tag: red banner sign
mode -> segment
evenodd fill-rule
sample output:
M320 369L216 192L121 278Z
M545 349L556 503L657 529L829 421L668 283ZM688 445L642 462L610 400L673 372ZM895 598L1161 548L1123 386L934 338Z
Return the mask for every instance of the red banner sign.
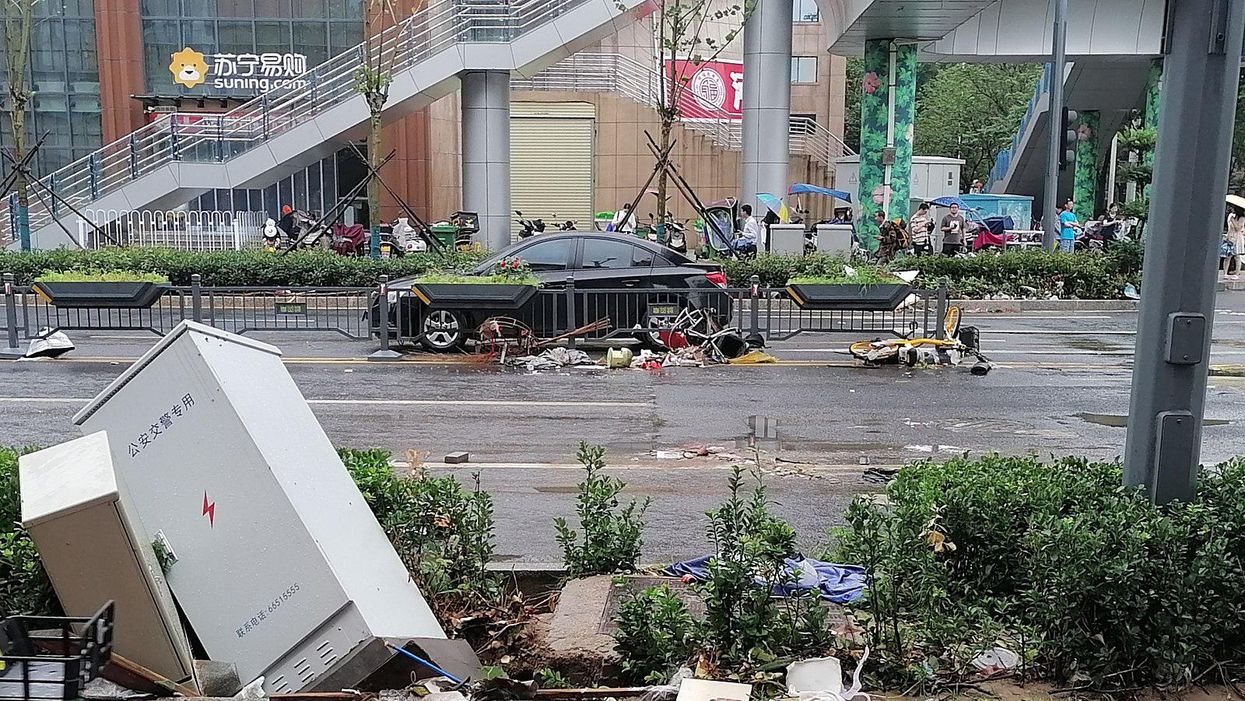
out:
M717 119L742 120L743 63L727 61L710 61L699 63L685 60L665 61L664 71L667 81L682 86L683 91L678 100L679 111L683 119Z

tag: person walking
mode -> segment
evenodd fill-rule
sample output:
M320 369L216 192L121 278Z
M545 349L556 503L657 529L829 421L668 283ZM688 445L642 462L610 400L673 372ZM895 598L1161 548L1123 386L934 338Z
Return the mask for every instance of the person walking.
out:
M1238 279L1242 263L1242 258L1245 254L1245 209L1229 203L1226 227L1226 240L1232 245L1232 253L1227 260L1227 277L1231 280Z
M1074 252L1077 232L1083 228L1073 210L1074 204L1073 199L1069 199L1063 203L1059 217L1061 228L1060 232L1059 251L1070 253Z
M909 228L914 254L918 256L933 254L932 232L935 227L929 203L921 203L910 221Z
M966 221L957 203L952 203L948 214L943 217L940 226L943 236L942 254L950 256L959 254L962 250L964 242L964 236L966 225Z

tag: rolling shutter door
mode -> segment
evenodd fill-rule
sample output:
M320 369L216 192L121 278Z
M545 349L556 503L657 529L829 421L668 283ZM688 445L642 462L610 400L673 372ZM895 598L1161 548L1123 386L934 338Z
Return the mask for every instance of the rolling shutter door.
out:
M595 108L591 103L572 102L568 103L514 103L511 107L511 208L524 212L525 218L541 218L548 224L547 231L556 230L555 221L574 220L579 230L591 230L593 223ZM517 235L517 224L512 226L512 241Z

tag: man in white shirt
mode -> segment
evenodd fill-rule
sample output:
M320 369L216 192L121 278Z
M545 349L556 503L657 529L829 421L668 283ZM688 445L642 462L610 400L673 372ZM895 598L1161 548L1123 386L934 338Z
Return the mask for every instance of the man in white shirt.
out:
M751 204L743 204L740 211L743 216L741 235L732 244L736 252L741 253L755 252L761 235L761 226L757 218L753 216L753 210Z

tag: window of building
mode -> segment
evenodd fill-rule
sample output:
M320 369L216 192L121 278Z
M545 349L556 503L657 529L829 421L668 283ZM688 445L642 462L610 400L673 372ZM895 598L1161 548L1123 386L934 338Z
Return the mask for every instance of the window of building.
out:
M794 0L793 7L793 23L814 23L819 21L819 9L815 0Z
M817 82L817 56L796 56L792 58L791 69L791 83L813 83Z

